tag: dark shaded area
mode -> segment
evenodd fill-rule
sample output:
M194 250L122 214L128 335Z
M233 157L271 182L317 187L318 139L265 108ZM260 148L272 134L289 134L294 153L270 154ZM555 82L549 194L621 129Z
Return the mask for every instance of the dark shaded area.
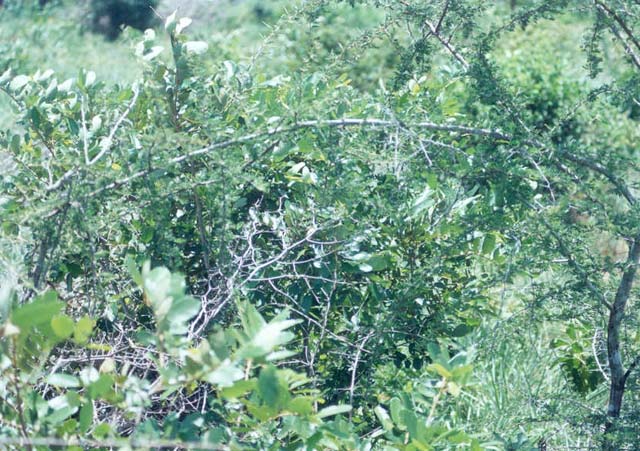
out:
M156 21L156 16L154 10L158 4L158 0L92 0L90 4L90 9L91 25L92 31L103 34L108 39L112 40L117 38L121 32L123 26L129 26L141 30L151 27Z

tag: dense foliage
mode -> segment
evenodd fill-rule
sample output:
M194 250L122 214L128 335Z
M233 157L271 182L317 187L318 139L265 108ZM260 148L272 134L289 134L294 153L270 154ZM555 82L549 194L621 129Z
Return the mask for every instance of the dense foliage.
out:
M145 29L154 17L137 2L53 2L42 9L25 1L5 2L0 19L12 28L0 54L0 108L5 124L0 138L0 446L12 449L276 449L453 450L636 449L640 439L639 361L636 271L640 260L637 145L639 137L640 7L634 0L539 0L496 2L476 0L220 2L190 19L171 12L156 29L119 31L122 23ZM98 21L118 9L109 23L108 42L92 37L72 18L87 8ZM70 48L82 41L89 57L60 59L58 37ZM118 58L118 49L129 45L137 60ZM98 52L107 61L89 65Z

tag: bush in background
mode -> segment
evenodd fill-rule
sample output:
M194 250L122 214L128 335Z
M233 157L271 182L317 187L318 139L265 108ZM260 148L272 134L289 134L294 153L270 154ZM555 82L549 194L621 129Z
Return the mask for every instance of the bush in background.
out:
M109 39L114 39L118 37L121 31L121 26L126 25L138 29L143 30L152 26L155 20L154 10L158 4L158 0L92 0L89 5L90 9L91 24L92 30L103 34Z

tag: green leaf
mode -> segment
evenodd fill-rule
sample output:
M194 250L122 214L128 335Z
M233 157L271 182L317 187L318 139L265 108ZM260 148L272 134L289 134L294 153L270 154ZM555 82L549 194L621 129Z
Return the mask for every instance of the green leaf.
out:
M247 302L239 304L238 308L240 317L244 330L249 337L254 337L266 324L266 322L255 308L254 306Z
M12 322L22 330L25 331L32 327L37 327L46 324L50 327L51 320L55 315L59 313L63 306L62 302L58 301L56 292L48 291L36 298L33 302L19 306L13 313L12 318Z
M279 377L278 370L273 365L269 365L261 371L258 380L258 391L261 397L267 406L274 409L278 409L285 405L289 397L288 388L286 382Z
M55 425L61 423L65 420L73 415L78 411L78 407L64 406L66 407L57 408L53 409L53 413L49 415L45 418L45 421L51 424Z
M74 323L72 319L66 315L63 314L54 316L51 320L51 326L54 332L59 338L64 339L68 338L73 334L74 330Z
M138 286L143 287L143 279L134 258L130 255L125 256L125 265L132 279Z
M300 396L293 399L286 405L286 410L303 416L307 416L313 414L313 402L312 398L308 397L304 397Z
M86 432L93 422L93 414L94 410L93 406L93 402L94 401L90 400L84 404L80 410L79 417L79 426L82 432Z
M86 343L93 332L93 328L95 324L94 320L87 316L85 316L76 323L73 333L74 337L74 341L79 344L82 344Z
M98 399L108 393L111 389L113 387L114 381L113 377L109 374L104 373L99 375L98 379L93 382L91 382L87 388L87 393L90 399Z
M187 17L184 17L180 18L175 28L175 35L178 35L192 23L192 19Z
M457 384L455 382L449 381L447 384L447 390L452 396L456 397L460 395L461 391L461 387Z
M448 370L442 365L438 363L433 363L428 365L427 370L435 372L445 379L449 379L452 377L452 373Z
M494 250L496 246L496 237L495 235L490 233L484 236L482 247L482 253L486 255L492 253Z
M393 428L393 423L388 413L383 407L379 405L374 408L374 412L379 421L382 425L383 429L386 431L391 431Z
M174 32L175 27L175 23L177 12L177 10L175 10L166 18L165 23L165 30L166 30L170 33Z
M162 319L167 315L171 307L172 299L169 295L172 283L172 277L171 273L167 268L161 267L157 267L150 271L143 270L142 275L145 294L149 300L152 307L157 318Z
M144 61L151 61L159 55L164 51L164 47L162 46L153 46L141 55Z
M111 426L107 423L99 423L93 430L93 434L92 434L94 437L99 439L104 438L112 434L113 432Z
M167 317L173 327L172 332L176 334L186 332L186 327L185 323L196 315L200 310L201 305L200 301L190 296L186 296L172 300L173 301Z
M391 417L394 423L399 426L404 428L404 419L402 413L403 408L402 403L399 398L393 397L390 402L390 407Z
M283 321L273 321L265 326L257 333L253 339L254 344L261 347L264 351L265 354L269 353L276 347L287 343L294 338L294 334L289 332L283 332L287 329L301 322L301 320L285 320Z
M232 386L225 388L220 391L221 396L226 399L233 399L238 398L245 395L256 388L257 384L256 379L251 379L247 380L242 380L235 382Z
M471 365L463 365L453 368L451 372L454 379L458 380L465 377L469 375L473 372L473 366Z
M409 410L405 409L402 412L403 422L412 439L418 439L418 420L414 412Z
M205 376L204 379L211 384L221 387L230 387L237 381L244 377L243 371L235 364L225 360L222 365Z
M10 90L15 91L19 90L23 87L30 81L30 77L29 77L25 75L19 75L15 77L14 77L9 86Z
M80 379L77 377L69 374L63 373L55 373L50 375L46 378L46 382L51 385L63 388L67 388L80 387L81 385Z
M336 405L334 406L330 406L325 408L321 410L317 413L318 418L324 418L350 412L352 410L352 406L348 405Z

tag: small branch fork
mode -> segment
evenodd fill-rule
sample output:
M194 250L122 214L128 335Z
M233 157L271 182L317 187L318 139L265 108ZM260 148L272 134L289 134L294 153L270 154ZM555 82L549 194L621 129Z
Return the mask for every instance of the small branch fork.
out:
M353 405L354 394L356 385L358 365L364 348L368 340L374 335L374 331L370 331L362 340L358 346L354 359L351 370L351 377L349 389L349 404ZM351 418L351 412L350 414L350 420Z
M437 38L438 40L446 49L463 67L465 71L469 69L469 64L463 56L451 45L450 41L444 38L441 34L439 30L443 16L441 18L437 25L434 26L433 24L427 21L425 23L430 30L430 34Z
M133 95L131 101L125 110L118 118L112 127L110 131L108 136L104 138L106 143L101 150L94 158L87 162L87 165L91 166L101 159L107 152L111 150L113 144L113 140L117 131L124 120L128 115L132 109L136 102L139 95L139 89L137 85L134 85L132 89Z
M118 118L112 127L107 137L103 138L105 140L105 144L101 150L94 158L90 159L89 154L88 131L86 125L85 108L84 103L80 105L83 141L83 148L86 167L92 166L100 160L105 154L111 150L115 136L123 121L129 114L136 102L139 95L139 88L134 85L133 90L133 96L131 101L123 113ZM56 181L47 187L47 191L54 191L58 189L80 171L77 169L71 169L66 172Z
M601 0L594 0L594 3L597 9L610 18L622 28L622 33L626 36L626 40L613 24L610 27L612 32L621 42L626 52L631 58L637 69L640 69L640 58L637 53L640 49L640 42L623 18L619 15Z

